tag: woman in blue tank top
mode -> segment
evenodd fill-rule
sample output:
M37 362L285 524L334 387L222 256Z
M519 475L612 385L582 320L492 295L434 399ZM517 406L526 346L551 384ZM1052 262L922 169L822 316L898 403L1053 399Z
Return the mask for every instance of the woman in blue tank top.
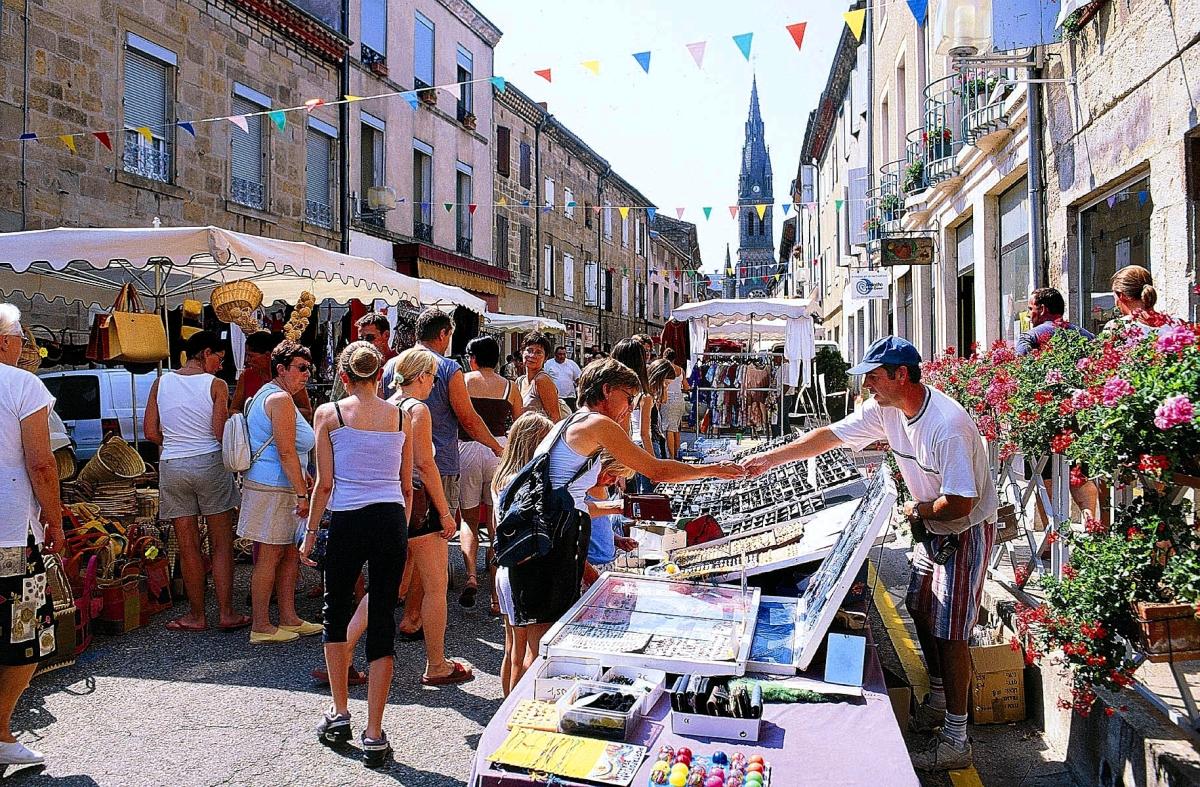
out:
M381 725L393 674L396 600L406 556L407 538L406 508L412 503L412 449L402 429L401 413L377 395L383 362L382 354L371 343L354 342L341 353L339 369L348 397L320 407L315 414L317 474L301 556L309 564L322 515L328 507L331 517L323 562L324 588L324 649L333 702L318 728L319 740L330 745L344 743L351 735L348 701L348 672L358 636L348 638L348 628L356 609L354 589L365 562L370 582L367 594L359 604L366 606L366 651L369 664L368 719L361 739L366 764L374 768L384 764L391 748Z

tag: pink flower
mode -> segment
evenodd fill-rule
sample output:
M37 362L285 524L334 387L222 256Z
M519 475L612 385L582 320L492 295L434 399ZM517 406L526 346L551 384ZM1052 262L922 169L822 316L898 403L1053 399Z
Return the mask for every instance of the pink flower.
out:
M1088 409L1094 404L1093 399L1090 393L1086 390L1075 390L1071 396L1071 401L1073 406L1076 411Z
M1061 371L1057 369L1050 369L1045 376L1045 385L1051 385L1063 383L1063 376Z
M1077 370L1081 372L1086 372L1090 365L1090 358L1085 357L1078 360L1076 364Z
M1177 325L1168 329L1160 335L1156 342L1156 349L1162 353L1182 353L1184 349L1196 342L1196 334L1190 326L1184 325Z
M1194 407L1187 395L1176 395L1168 398L1156 409L1154 423L1160 429L1165 430L1180 425L1190 423L1195 417Z
M1108 380L1103 387L1102 399L1103 403L1106 407L1114 407L1121 399L1134 393L1134 389L1130 383L1122 378L1115 377Z

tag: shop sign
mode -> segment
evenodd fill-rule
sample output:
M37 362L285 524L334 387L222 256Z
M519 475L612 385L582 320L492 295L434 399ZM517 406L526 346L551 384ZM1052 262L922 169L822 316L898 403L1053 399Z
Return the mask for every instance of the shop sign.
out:
M905 265L932 265L934 256L934 239L930 237L888 237L881 242L881 262L882 266Z
M885 271L861 271L850 273L850 291L854 300L887 299L889 294L890 275Z

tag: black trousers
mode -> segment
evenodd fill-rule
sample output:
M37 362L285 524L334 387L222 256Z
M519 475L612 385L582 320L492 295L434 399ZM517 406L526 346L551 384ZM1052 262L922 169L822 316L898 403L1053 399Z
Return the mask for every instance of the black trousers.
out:
M324 561L324 643L343 643L347 641L347 628L355 610L355 585L365 563L368 570L368 611L366 637L367 662L393 655L396 626L394 614L407 552L407 526L404 506L399 503L376 503L354 510L332 512Z

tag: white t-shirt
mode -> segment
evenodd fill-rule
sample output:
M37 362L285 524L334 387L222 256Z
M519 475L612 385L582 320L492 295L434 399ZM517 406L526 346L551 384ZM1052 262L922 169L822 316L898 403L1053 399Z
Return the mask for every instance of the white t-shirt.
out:
M934 533L957 533L982 522L995 520L998 504L997 495L982 437L968 413L956 402L941 391L925 386L926 399L916 416L910 420L900 408L880 406L874 399L869 400L858 410L830 427L834 434L853 450L860 450L879 440L886 440L893 452L905 483L917 502L930 502L943 495L977 498L966 521L938 522L926 520L927 529Z
M556 359L552 358L546 362L544 367L555 383L560 398L573 398L577 396L576 385L581 373L580 367L570 358L560 364Z
M55 400L40 380L33 374L12 366L0 365L0 496L8 513L0 518L0 547L26 546L28 532L31 527L37 543L43 543L44 535L43 528L39 520L41 509L34 494L25 463L21 432L21 421L41 409L52 410Z

